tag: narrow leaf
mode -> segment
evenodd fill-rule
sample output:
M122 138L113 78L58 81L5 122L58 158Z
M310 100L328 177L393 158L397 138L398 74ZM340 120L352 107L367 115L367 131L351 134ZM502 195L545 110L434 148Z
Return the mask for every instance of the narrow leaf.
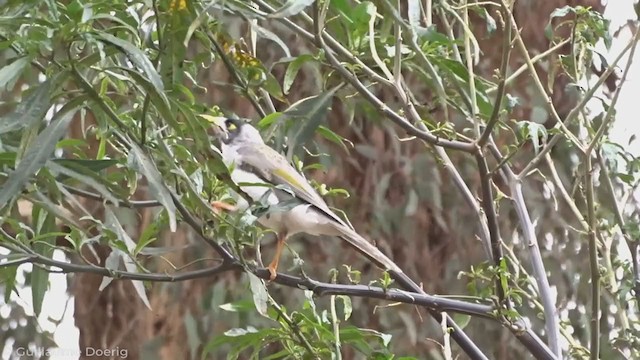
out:
M12 63L0 69L0 89L11 89L15 85L15 81L19 78L25 66L29 63L29 59L27 57L23 57L16 60Z
M297 146L306 142L313 134L318 126L324 121L331 106L333 96L342 85L339 85L322 94L303 99L297 102L284 112L285 115L291 117L301 117L307 120L303 125L299 127L297 132L291 139L289 146L289 151L288 155L290 159Z
M133 44L127 41L107 33L99 33L98 36L104 40L121 49L135 65L141 69L146 75L158 92L163 92L163 85L161 77L147 56L145 55L143 51Z
M118 270L121 256L123 255L122 251L116 249L112 249L112 251L109 255L105 261L104 268L112 270ZM104 276L99 287L98 291L102 291L111 283L113 279L112 277Z
M81 182L82 183L89 186L97 191L103 198L107 200L113 204L118 204L118 200L111 192L107 187L91 176L83 174L75 170L71 167L66 167L60 165L54 161L47 162L47 167L54 172L60 174L67 176ZM98 173L94 175L99 176Z
M307 62L311 60L315 60L312 54L304 54L299 56L289 64L285 73L283 83L283 92L287 95L299 71L303 65Z
M37 85L37 88L21 101L13 113L0 118L0 134L5 133L29 126L40 120L42 120L50 106L51 81L49 80Z
M75 114L75 109L68 112L60 118L55 120L40 133L36 138L33 144L35 145L28 148L17 167L12 173L10 173L0 192L0 208L5 206L11 198L17 195L32 175L36 174L39 169L43 167L55 149L56 143L66 132L69 125Z
M285 43L279 36L267 29L262 27L256 23L250 22L252 29L256 32L258 36L272 41L276 43L284 52L286 57L291 57L291 53L288 46Z
M257 310L262 316L268 317L267 312L268 293L265 285L262 279L251 273L247 273L250 281L250 286L253 296L254 303Z
M131 143L130 166L147 178L151 192L154 196L156 200L160 202L167 211L169 218L169 224L171 232L175 232L177 227L177 222L175 214L176 208L170 192L164 184L162 176L153 163L146 155L140 147L136 143Z
M31 283L33 307L34 313L36 317L40 315L42 308L44 297L49 287L49 272L39 267L34 266L31 275ZM53 247L55 244L56 236L46 236L40 238L34 245L34 251L46 257L50 257L53 253ZM42 221L42 225L37 235L44 235L52 233L56 231L55 217L51 214L45 211L38 211L40 217ZM40 219L33 219L37 221L40 221Z
M139 272L138 268L132 257L136 247L136 244L124 229L114 212L112 211L110 205L105 208L105 227L114 232L125 244L129 253L127 254L118 249L112 249L112 255L115 251L119 257L122 258L125 268L129 272ZM151 309L149 301L142 281L138 280L132 280L132 284L138 296L149 309ZM103 278L103 283L106 281Z

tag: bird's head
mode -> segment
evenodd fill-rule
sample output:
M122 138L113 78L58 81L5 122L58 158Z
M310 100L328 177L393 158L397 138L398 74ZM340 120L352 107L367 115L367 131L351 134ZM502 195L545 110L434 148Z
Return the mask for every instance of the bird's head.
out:
M260 134L256 128L249 124L247 120L222 117L206 117L212 124L212 128L213 134L225 144L229 145L241 143L263 143L263 140Z

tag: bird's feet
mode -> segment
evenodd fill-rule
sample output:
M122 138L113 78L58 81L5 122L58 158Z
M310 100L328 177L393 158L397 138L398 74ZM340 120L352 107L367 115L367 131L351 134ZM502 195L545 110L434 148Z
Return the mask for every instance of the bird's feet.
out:
M218 215L223 211L236 211L237 207L231 204L221 201L212 201L211 204L213 211L216 215Z
M267 267L270 273L270 281L274 281L277 276L277 269L279 264L279 260L284 246L286 238L286 234L282 233L278 234L277 242L276 253L271 263Z
M272 265L274 264L270 264L267 268L270 274L269 279L269 281L273 281L276 279L277 275L277 265L275 266Z

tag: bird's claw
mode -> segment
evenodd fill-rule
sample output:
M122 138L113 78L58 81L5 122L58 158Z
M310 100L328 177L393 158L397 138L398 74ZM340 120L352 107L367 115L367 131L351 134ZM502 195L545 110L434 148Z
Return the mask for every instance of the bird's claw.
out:
M268 268L267 268L270 274L269 279L269 281L273 281L275 280L277 276L277 272L275 268L270 265Z

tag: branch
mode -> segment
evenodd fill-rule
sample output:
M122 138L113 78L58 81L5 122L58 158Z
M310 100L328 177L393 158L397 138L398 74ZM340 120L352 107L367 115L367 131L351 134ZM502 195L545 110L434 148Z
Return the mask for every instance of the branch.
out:
M236 262L237 260L229 251L225 246L218 244L215 240L208 237L204 234L203 227L199 221L194 218L186 207L181 203L179 198L175 194L172 190L169 190L171 194L174 203L178 212L182 215L183 219L199 236L203 240L208 244L222 257L225 262L231 261Z
M490 305L473 303L420 293L362 285L349 285L326 283L304 277L297 277L279 272L274 282L289 287L313 291L316 296L344 295L367 298L372 298L422 306L439 311L447 311L495 320L496 309ZM246 269L239 261L233 260L224 261L219 265L209 268L173 274L165 273L138 273L106 268L101 266L76 264L52 259L31 251L17 263L15 261L0 263L0 268L15 266L24 263L31 263L46 266L45 270L51 272L59 272L51 268L60 268L62 273L90 273L121 280L132 280L156 282L177 282L209 277L231 271L248 271L265 280L269 280L271 274L267 268Z
M491 117L487 123L485 129L477 142L479 146L483 147L486 143L499 119L500 111L502 107L502 101L505 94L509 61L512 47L511 44L511 26L504 23L504 18L508 16L509 10L502 2L503 17L502 15L501 19L504 33L502 34L503 38L501 63L499 76L501 77L497 88L496 97Z
M586 170L585 171L585 180L587 208L588 236L589 259L591 278L591 293L592 301L590 321L590 359L595 360L599 359L600 341L600 309L601 305L600 290L600 271L598 259L598 250L596 234L598 224L597 223L595 208L594 185L592 160L589 152L584 158Z
M491 252L496 270L500 270L503 257L502 244L496 212L494 205L494 199L491 185L492 185L486 160L483 153L479 150L476 156L480 178L482 191L482 204L487 220L491 244ZM502 286L502 272L498 272L498 277L496 280L496 292L501 304L511 308L510 303L505 297L505 290Z

